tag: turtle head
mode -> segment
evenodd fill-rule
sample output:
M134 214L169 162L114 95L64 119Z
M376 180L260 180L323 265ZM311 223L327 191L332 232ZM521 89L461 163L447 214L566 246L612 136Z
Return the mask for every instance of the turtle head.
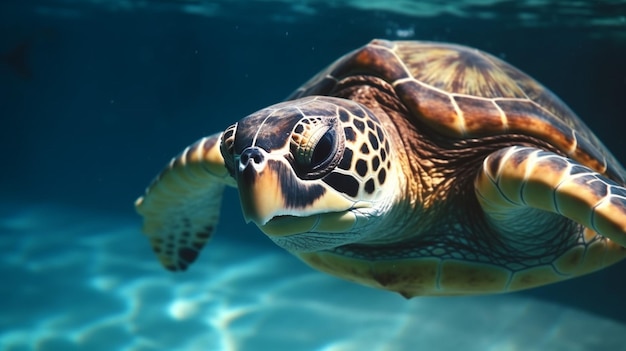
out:
M389 143L378 119L365 107L355 102L343 99L317 96L279 103L254 113L227 128L222 135L220 148L227 168L237 183L243 214L248 222L252 221L266 234L279 245L290 251L315 251L363 241L362 227L374 216L378 215L384 208L392 182L389 175Z

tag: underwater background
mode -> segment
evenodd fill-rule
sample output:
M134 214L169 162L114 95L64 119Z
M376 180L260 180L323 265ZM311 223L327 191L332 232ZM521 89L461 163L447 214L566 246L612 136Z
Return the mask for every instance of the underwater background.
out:
M563 99L583 119L620 161L626 162L626 4L622 1L519 1L473 0L451 2L429 1L287 1L3 0L0 4L0 145L3 151L0 175L0 350L135 350L626 350L626 263L571 281L513 294L473 297L403 299L400 295L351 284L313 270L271 243L255 226L244 224L235 190L227 190L221 222L214 237L190 271L176 275L161 269L140 229L141 221L133 208L133 202L169 159L198 138L217 132L248 114L284 99L290 92L341 55L376 38L448 41L473 46L501 57L539 80Z

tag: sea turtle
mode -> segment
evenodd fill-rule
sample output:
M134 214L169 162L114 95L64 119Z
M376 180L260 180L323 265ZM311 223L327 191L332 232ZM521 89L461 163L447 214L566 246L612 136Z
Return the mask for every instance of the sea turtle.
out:
M363 47L345 55L303 85L285 101L253 113L218 133L198 140L173 159L134 204L144 219L143 229L162 264L171 271L182 271L194 262L217 225L224 186L237 187L245 220L253 222L274 242L316 269L356 282L397 292L408 298L420 295L460 295L509 292L538 286L585 274L615 263L626 256L626 171L576 115L551 92L516 68L487 53L465 46L431 42L374 40Z

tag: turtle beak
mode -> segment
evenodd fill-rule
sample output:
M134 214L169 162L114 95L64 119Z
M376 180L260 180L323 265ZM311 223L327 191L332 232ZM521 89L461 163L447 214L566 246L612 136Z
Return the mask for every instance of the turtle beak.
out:
M265 224L274 217L283 214L285 210L285 202L284 197L281 191L280 180L281 175L272 167L270 167L267 158L267 153L262 149L255 147L249 147L243 151L240 157L237 175L237 182L242 209L246 222L254 222L257 226L261 226Z
M255 147L249 147L242 152L239 161L237 173L237 182L242 209L246 222L253 222L266 234L270 236L281 236L307 232L316 226L319 220L318 216L324 213L348 211L353 206L353 202L338 194L330 192L323 186L316 182L303 180L297 177L289 163L283 160L272 158L262 149Z

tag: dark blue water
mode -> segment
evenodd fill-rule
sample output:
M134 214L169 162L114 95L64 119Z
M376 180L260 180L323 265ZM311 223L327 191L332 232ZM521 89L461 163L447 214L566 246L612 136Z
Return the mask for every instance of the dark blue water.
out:
M376 38L449 41L474 46L502 57L544 83L572 107L622 163L626 161L624 130L626 112L626 5L619 1L582 1L572 5L542 5L532 2L467 1L445 6L438 2L304 1L157 1L149 5L141 1L5 1L0 4L0 144L4 150L0 178L0 349L5 350L412 350L416 349L469 350L545 350L626 349L626 291L624 263L581 279L517 294L471 298L402 300L399 296L354 285L314 272L270 243L255 227L244 225L235 191L227 192L224 215L214 243L189 273L174 276L161 270L140 232L140 218L134 214L133 201L169 158L200 137L220 130L253 111L277 102L339 56Z

